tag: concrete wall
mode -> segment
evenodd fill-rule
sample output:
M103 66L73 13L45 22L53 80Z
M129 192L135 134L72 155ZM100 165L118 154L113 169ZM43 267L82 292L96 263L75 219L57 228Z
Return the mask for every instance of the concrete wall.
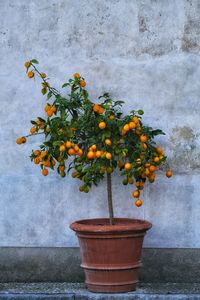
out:
M30 139L29 143L20 147L15 144L16 137L28 133L29 120L44 115L43 108L46 99L41 96L39 82L26 78L23 62L31 58L37 58L41 63L41 69L45 71L51 79L51 83L58 87L77 70L86 77L91 99L106 91L110 92L114 99L124 99L126 103L125 111L142 108L145 112L144 119L146 123L163 129L167 135L158 140L165 148L175 175L171 181L160 175L156 183L148 187L142 196L145 205L139 209L134 206L130 188L119 185L119 179L116 175L113 180L113 193L116 216L145 218L153 222L153 227L146 238L145 247L163 248L200 247L200 203L199 199L200 189L200 151L199 147L200 139L199 113L200 109L200 5L198 0L170 0L166 1L146 0L84 0L80 1L58 0L0 0L1 20L0 37L0 84L1 88L0 131L0 246L78 246L73 232L68 229L68 224L76 219L106 216L107 210L105 182L86 195L78 193L78 182L68 177L63 179L52 173L46 178L42 177L39 168L33 165L28 157L32 149L36 148L40 140Z

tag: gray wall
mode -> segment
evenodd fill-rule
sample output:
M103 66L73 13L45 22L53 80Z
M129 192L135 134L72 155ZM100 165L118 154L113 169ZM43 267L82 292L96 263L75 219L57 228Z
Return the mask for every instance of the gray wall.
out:
M30 80L26 78L23 62L31 58L37 58L41 63L41 69L45 71L51 79L51 83L57 87L76 71L84 75L87 81L91 99L95 100L98 95L106 91L110 92L114 99L124 99L126 103L125 112L133 108L137 109L141 108L145 110L144 122L161 128L168 134L158 140L165 148L175 175L172 181L160 174L156 183L148 187L142 195L145 204L139 209L134 206L131 196L132 188L119 185L119 179L116 175L113 180L113 192L116 216L122 216L144 218L152 221L154 226L145 239L145 247L164 248L200 247L200 203L199 199L200 185L199 113L200 109L200 5L198 0L189 1L175 0L162 1L150 0L143 1L139 0L96 0L69 1L59 0L0 0L1 21L0 34L0 84L1 88L0 99L1 103L0 116L0 246L78 246L73 232L68 229L68 224L76 219L106 216L107 210L105 182L86 195L78 193L78 182L69 177L62 179L52 173L46 178L42 177L39 168L33 165L28 157L32 149L36 149L40 139L30 139L26 145L20 147L15 144L16 137L28 133L29 120L45 114L43 110L45 99L41 96L39 81Z

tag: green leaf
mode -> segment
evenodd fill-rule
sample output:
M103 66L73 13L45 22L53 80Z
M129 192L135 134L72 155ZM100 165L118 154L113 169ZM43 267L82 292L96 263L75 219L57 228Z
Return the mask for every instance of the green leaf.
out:
M144 113L144 111L140 109L139 111L138 109L138 114L141 115L145 114Z
M30 62L34 64L39 64L39 63L36 59L32 59Z
M37 125L38 124L34 121L32 120L30 121L33 125Z
M62 85L62 88L69 86L69 83L66 83Z
M51 95L53 94L51 90L47 95L47 100L48 100L53 96Z

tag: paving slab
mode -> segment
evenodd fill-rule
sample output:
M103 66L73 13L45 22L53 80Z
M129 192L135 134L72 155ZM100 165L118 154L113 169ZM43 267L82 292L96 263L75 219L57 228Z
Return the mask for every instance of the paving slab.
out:
M151 283L139 284L137 291L128 293L112 294L108 294L92 293L88 291L83 283L0 283L0 300L11 300L15 299L20 300L79 300L149 300L164 300L162 299L171 300L171 299L178 300L200 300L200 283L155 283Z

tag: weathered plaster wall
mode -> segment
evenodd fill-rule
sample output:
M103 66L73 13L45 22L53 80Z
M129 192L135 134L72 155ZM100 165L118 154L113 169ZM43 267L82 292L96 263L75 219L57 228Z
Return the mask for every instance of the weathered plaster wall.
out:
M172 181L160 176L155 184L148 187L142 196L144 200L144 206L139 209L134 206L130 188L120 186L118 176L113 179L113 191L116 216L121 216L145 218L153 222L154 226L147 236L145 243L145 247L200 247L200 171L200 128L199 123L200 101L200 4L198 0L170 0L166 1L146 0L96 0L69 1L59 0L0 0L1 19L0 34L0 84L1 88L0 99L1 106L0 113L0 246L77 246L75 235L68 229L68 224L76 219L103 216L107 215L106 193L104 183L86 195L78 193L78 182L68 177L62 180L56 174L50 174L47 178L41 177L39 168L32 164L28 158L31 149L36 148L40 139L32 140L21 148L15 144L16 137L28 131L30 120L42 114L45 100L41 95L39 83L27 79L24 71L23 62L30 58L37 58L41 63L41 67L49 76L53 84L57 87L76 71L82 73L86 78L91 98L94 99L102 93L108 90L115 99L125 99L127 111L132 108L141 108L145 110L144 121L164 130L167 135L158 140L165 148L175 175Z

